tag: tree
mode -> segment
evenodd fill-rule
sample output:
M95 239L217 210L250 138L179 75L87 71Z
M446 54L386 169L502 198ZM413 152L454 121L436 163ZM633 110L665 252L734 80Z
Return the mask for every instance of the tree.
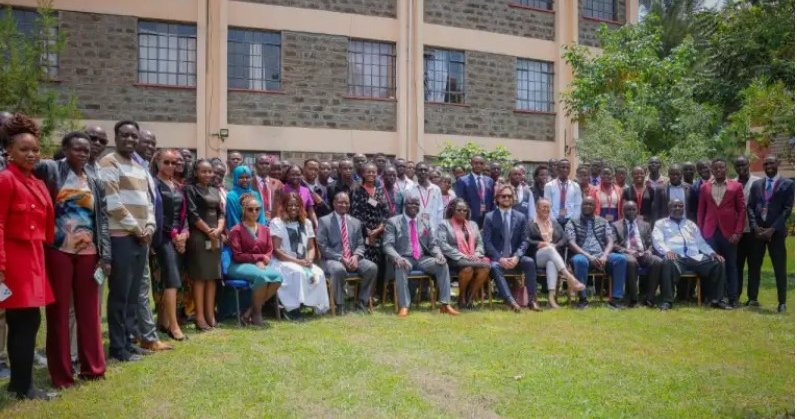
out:
M700 103L695 98L695 87L698 83L692 70L699 61L698 51L689 35L668 54L662 55L662 21L654 13L637 25L629 25L610 32L604 25L599 31L603 53L594 57L586 47L576 45L565 48L564 58L573 66L574 80L563 98L567 113L582 125L583 136L577 141L579 155L601 152L601 157L611 160L615 158L628 165L645 156L657 155L665 159L684 155L687 150L698 154L684 156L693 159L716 151L715 136L721 127L720 110L710 103Z
M469 142L463 146L456 146L451 142L447 141L439 152L435 163L449 170L459 166L465 168L469 167L471 157L475 155L482 155L488 163L494 161L499 162L504 170L508 169L515 161L511 157L511 152L502 145L498 145L493 151L487 151L481 146L473 142Z
M41 1L37 10L38 16L32 31L23 31L16 26L10 6L5 7L0 20L0 56L5 57L0 66L0 110L24 113L41 119L42 143L45 155L51 153L55 147L54 137L74 126L74 121L80 118L74 94L60 90L50 80L45 61L62 51L65 45L66 38L63 32L58 31L58 18L52 7L52 1Z

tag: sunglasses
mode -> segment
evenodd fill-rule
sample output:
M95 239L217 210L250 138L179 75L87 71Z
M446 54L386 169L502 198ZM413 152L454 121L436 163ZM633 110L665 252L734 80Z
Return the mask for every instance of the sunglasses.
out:
M165 166L173 166L177 165L177 162L172 160L165 160L161 163Z
M261 208L262 207L248 207L247 206L246 211L251 212L259 212Z
M109 143L108 142L107 138L103 138L96 135L88 135L89 139L93 142L98 142L103 145L107 145Z
M499 198L513 198L513 195L509 194L503 194L499 195Z
M468 209L464 208L457 208L455 211L455 212L460 213L467 213L468 211Z

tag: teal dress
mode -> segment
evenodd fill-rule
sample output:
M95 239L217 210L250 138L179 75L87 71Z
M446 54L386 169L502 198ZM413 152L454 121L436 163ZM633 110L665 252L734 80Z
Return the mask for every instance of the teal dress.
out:
M264 270L255 264L264 260L265 256L272 257L273 248L270 231L265 225L258 224L256 231L252 231L242 224L238 224L229 233L229 246L232 253L230 266L227 271L228 277L235 279L243 279L249 281L253 290L269 284L282 282L282 277L279 271L270 266L266 266Z

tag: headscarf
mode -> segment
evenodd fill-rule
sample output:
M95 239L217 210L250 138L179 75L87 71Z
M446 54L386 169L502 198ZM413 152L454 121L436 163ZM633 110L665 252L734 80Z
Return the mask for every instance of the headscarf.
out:
M248 183L245 187L241 187L238 183L239 178L245 174L252 178L252 171L246 165L241 165L234 169L232 173L233 182L232 189L227 193L225 209L226 215L226 227L228 230L241 223L243 216L243 210L240 204L240 197L246 194L252 194L257 200L261 207L258 217L258 223L264 225L267 223L263 209L263 202L260 193L251 187L251 183Z

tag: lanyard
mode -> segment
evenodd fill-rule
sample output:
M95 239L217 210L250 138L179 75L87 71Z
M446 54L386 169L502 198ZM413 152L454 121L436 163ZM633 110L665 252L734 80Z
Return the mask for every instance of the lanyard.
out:
M425 199L422 190L423 189L419 183L417 186L423 208L427 208L427 204L430 198L431 192L431 188L428 189Z
M390 209L391 215L395 215L396 209L393 200L392 196L393 192L386 189L385 187L385 197Z

